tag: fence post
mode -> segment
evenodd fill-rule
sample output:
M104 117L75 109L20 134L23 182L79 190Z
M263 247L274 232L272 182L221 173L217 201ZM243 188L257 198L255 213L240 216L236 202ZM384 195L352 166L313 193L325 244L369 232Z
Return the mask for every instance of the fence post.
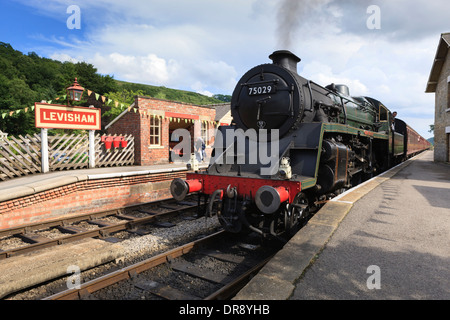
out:
M42 173L46 173L49 172L49 159L48 140L48 129L41 128L41 167Z
M95 130L89 130L89 168L95 168L96 163L95 154ZM94 108L94 106L92 105L88 107L90 108Z
M95 168L96 163L95 154L95 130L89 130L89 168Z

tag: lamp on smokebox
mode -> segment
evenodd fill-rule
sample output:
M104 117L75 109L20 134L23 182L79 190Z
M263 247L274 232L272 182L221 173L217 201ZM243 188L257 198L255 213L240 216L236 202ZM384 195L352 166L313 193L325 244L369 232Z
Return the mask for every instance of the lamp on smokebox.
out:
M83 94L84 88L79 85L77 81L77 78L75 78L75 80L71 87L69 87L66 89L68 92L68 94L70 97L70 100L69 99L68 98L68 103L69 105L69 100L74 101L81 101L81 99Z

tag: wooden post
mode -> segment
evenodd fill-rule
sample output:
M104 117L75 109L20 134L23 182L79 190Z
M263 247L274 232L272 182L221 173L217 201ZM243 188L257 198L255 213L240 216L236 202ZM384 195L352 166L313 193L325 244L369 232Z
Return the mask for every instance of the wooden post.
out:
M46 173L49 172L49 159L48 140L48 129L41 128L41 167L42 173Z
M89 130L89 168L95 168L96 163L95 154L95 130ZM92 105L88 107L90 108L94 108L94 106Z

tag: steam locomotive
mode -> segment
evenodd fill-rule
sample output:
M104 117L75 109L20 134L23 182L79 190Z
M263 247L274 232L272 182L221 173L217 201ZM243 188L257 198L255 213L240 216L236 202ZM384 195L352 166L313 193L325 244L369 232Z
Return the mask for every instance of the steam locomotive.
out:
M187 173L187 180L179 179L172 180L170 192L176 200L182 200L188 193L197 192L205 199L207 216L215 214L226 231L237 233L249 229L265 236L291 236L330 198L389 168L415 154L429 148L429 143L403 121L397 118L378 100L368 97L351 97L347 86L333 84L323 87L300 76L297 72L298 57L289 51L279 50L268 56L274 63L258 65L243 75L232 94L231 109L233 120L231 125L218 127L211 161L206 172Z

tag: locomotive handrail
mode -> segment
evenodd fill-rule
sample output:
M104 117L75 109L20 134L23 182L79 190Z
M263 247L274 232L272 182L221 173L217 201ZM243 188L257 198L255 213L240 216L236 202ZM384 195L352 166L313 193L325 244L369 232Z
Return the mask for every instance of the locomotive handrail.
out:
M312 92L311 83L311 81L309 80L307 81L307 85L310 95L310 100L311 104L310 104L311 106L309 110L307 111L313 111L314 105L314 100Z

